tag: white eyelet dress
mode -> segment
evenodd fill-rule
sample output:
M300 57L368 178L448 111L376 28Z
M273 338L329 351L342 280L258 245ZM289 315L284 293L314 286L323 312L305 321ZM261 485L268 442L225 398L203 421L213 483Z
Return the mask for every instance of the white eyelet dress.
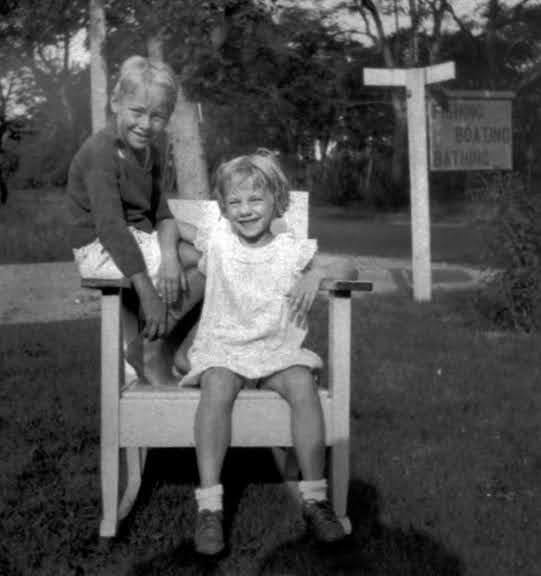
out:
M209 230L198 230L195 247L203 253L198 267L206 276L206 287L202 314L194 342L188 353L191 369L180 382L181 386L197 385L201 374L211 367L224 367L248 379L262 378L295 365L302 365L312 369L322 368L322 360L317 354L302 347L306 332L289 319L288 293L301 273L312 259L317 249L317 241L310 239L298 239L289 231L275 236L270 243L260 247L244 246L232 231L228 221L222 218Z

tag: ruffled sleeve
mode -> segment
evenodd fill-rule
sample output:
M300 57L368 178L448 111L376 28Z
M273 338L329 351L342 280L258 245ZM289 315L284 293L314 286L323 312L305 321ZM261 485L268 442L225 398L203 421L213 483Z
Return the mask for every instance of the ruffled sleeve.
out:
M303 239L298 242L297 260L295 267L295 272L302 272L308 265L312 260L316 253L318 248L317 244L317 240L313 239Z

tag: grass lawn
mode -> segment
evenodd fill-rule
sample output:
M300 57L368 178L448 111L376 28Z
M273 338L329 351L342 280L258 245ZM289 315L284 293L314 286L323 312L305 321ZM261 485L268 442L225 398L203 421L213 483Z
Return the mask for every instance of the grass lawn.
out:
M24 262L61 261L71 260L72 256L67 239L67 216L63 209L63 189L46 189L13 191L6 206L0 207L0 264ZM410 258L411 252L410 228L406 213L389 217L360 211L352 207L343 208L313 205L310 210L310 234L318 239L321 251L398 258ZM451 221L436 214L431 231L432 260L454 263L485 264L485 240L478 226L455 217Z
M316 206L310 208L310 235L318 239L320 249L327 252L345 253L393 258L404 258L411 259L411 227L408 212L393 215L373 214L359 211L352 207ZM431 256L433 261L452 263L463 263L482 266L487 265L486 234L481 227L465 219L448 219L435 217L431 226Z
M203 562L193 554L191 541L194 512L195 458L192 450L152 450L141 500L116 540L100 541L97 535L99 516L98 436L99 322L92 320L45 324L3 326L0 332L0 425L3 439L0 448L0 573L6 576L236 574L475 576L533 576L541 573L539 530L541 515L541 394L540 337L493 333L484 325L471 306L471 294L438 294L431 304L413 304L406 295L374 296L354 302L351 479L349 505L355 531L348 541L335 548L321 549L305 536L300 515L276 480L276 475L266 451L231 451L224 474L231 551L218 562ZM326 349L326 308L319 302L314 310L310 345L318 351Z
M30 190L12 190L7 204L0 207L0 264L24 263L72 260L72 256L67 237L67 215L64 210L63 201L63 190L56 188Z

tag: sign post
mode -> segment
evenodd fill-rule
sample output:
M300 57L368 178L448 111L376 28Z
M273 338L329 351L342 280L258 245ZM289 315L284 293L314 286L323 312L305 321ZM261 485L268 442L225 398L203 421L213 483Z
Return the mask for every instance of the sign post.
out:
M378 69L364 68L363 75L365 85L405 87L407 96L407 115L409 154L412 254L413 286L415 301L427 301L431 299L431 283L430 221L429 200L428 167L427 125L425 89L426 85L444 81L455 77L455 65L453 61L424 68L398 69Z

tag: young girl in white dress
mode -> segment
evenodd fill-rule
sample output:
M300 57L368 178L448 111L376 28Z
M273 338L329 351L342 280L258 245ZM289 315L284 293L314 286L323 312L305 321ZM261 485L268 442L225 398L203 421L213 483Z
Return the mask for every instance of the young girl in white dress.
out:
M321 280L326 277L347 279L356 277L356 270L350 262L325 266L318 260L316 240L296 238L290 231L274 234L271 225L275 219L283 215L289 204L288 183L274 155L259 149L255 154L239 157L221 165L216 172L214 192L223 216L211 230L198 229L186 223L179 223L181 238L194 245L198 268L206 277L204 304L195 339L188 353L190 369L179 384L184 386L199 385L202 391L195 422L195 443L201 485L196 490L198 513L194 539L196 550L204 554L216 554L223 549L221 469L231 436L231 415L236 396L245 385L277 391L290 404L293 441L303 480L299 484L305 520L318 540L329 542L342 539L344 531L327 499L327 483L324 477L324 422L319 397L312 372L323 365L318 355L302 347L306 332L306 317L317 294Z

